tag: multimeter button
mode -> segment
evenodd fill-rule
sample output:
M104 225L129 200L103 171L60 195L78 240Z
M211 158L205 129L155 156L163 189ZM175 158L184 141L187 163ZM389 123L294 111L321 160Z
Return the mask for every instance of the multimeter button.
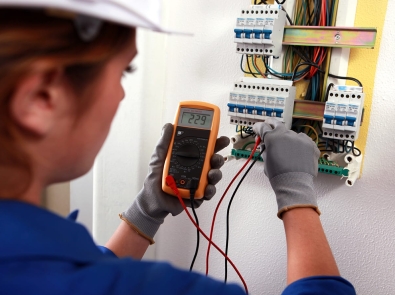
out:
M182 136L180 135L184 134L184 131L177 131L177 136Z

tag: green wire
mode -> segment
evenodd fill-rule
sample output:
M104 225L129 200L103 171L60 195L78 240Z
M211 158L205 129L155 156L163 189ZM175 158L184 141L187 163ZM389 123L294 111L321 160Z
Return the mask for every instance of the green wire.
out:
M254 68L257 72L256 75L260 75L261 76L260 72L256 66L256 65L253 59L253 56L251 56L251 62ZM248 60L248 56L247 54L247 58Z
M256 142L254 141L249 141L251 142L247 142L242 148L242 150L245 150L248 145L253 144Z

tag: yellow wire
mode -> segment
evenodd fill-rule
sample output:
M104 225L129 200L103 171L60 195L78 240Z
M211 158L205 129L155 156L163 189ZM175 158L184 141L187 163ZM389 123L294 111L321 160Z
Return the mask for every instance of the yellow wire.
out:
M315 141L318 146L318 141L319 139L317 131L311 126L309 125L299 125L296 127L306 127L312 130L314 133L316 137Z

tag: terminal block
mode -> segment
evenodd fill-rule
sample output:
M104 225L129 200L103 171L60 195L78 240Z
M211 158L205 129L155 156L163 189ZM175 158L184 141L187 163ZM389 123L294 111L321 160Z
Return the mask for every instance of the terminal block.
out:
M236 125L251 126L256 122L260 122L265 121L268 117L273 117L284 123L287 128L291 129L294 100L295 98L295 88L290 81L270 79L250 78L244 77L235 82L233 89L230 94L228 105L228 114L230 117L230 123Z
M356 181L360 176L361 170L362 165L363 155L355 156L349 153L336 153L331 152L323 154L323 158L320 158L319 166L321 169L325 167L321 165L329 163L333 170L336 167L341 169L341 178L346 178L345 184L350 187L354 185ZM330 174L335 174L340 175L338 170L334 172ZM332 163L337 163L334 168ZM323 172L322 170L318 172ZM327 169L330 170L330 167Z
M358 137L362 119L364 103L364 94L361 87L343 86L335 86L328 92L328 99L325 105L323 124L322 123L323 132L322 136L326 138L355 141Z
M348 177L349 175L349 170L342 167L337 163L333 161L329 161L329 160L323 157L319 158L318 168L318 172L326 174L334 175L344 177Z
M351 165L351 162L357 163L361 161L355 161L355 157L345 156L349 158L349 162L341 161L345 167L340 166L337 162L327 159L331 157L326 154L325 157L319 158L318 163L318 172L331 175L337 176L343 178L347 178L346 183L347 186L353 186L357 177L359 176L359 167L356 168ZM231 155L227 156L225 160L229 161L232 159L236 159L236 160L249 158L251 154L251 150L244 149L240 149L232 148ZM255 152L254 157L253 155L252 160L263 162L262 156L259 156L259 152ZM344 157L344 153L340 156Z
M236 149L232 149L231 154L233 156L237 159L243 158L247 159L250 157L251 153L251 151L249 150ZM253 155L252 160L256 160L262 162L263 162L263 159L260 155L259 157L259 152L255 152L254 157Z
M241 11L241 16L237 19L236 26L234 29L234 40L237 45L236 52L243 54L254 54L276 56L280 56L282 49L282 44L284 32L284 28L286 21L286 14L281 5L251 5L251 6Z

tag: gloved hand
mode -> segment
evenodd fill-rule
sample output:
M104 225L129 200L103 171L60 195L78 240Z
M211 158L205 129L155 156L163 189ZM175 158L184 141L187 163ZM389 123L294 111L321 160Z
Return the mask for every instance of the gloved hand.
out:
M301 207L310 207L314 209L320 214L318 207L312 179L317 176L318 170L318 159L320 155L320 151L310 137L303 133L296 133L286 128L284 124L273 118L269 118L266 122L254 124L253 130L262 140L260 145L265 145L265 150L262 156L264 160L264 170L276 195L278 206L278 216L281 220L282 213L291 209Z
M137 196L134 202L120 217L124 220L141 235L148 239L153 244L153 238L165 218L169 213L174 216L180 214L183 210L178 198L167 194L162 190L162 179L164 163L166 158L168 149L173 133L173 125L169 123L162 128L162 136L159 141L151 158L148 174L144 182L144 186ZM204 200L210 200L214 195L216 191L215 185L219 182L222 177L222 173L219 169L224 163L224 158L220 155L214 154L210 160L211 168L208 174L208 184L203 198L194 201L194 207L198 208ZM228 137L221 137L217 139L215 147L215 153L229 145L230 141ZM191 201L186 199L184 201L187 206L191 207Z

